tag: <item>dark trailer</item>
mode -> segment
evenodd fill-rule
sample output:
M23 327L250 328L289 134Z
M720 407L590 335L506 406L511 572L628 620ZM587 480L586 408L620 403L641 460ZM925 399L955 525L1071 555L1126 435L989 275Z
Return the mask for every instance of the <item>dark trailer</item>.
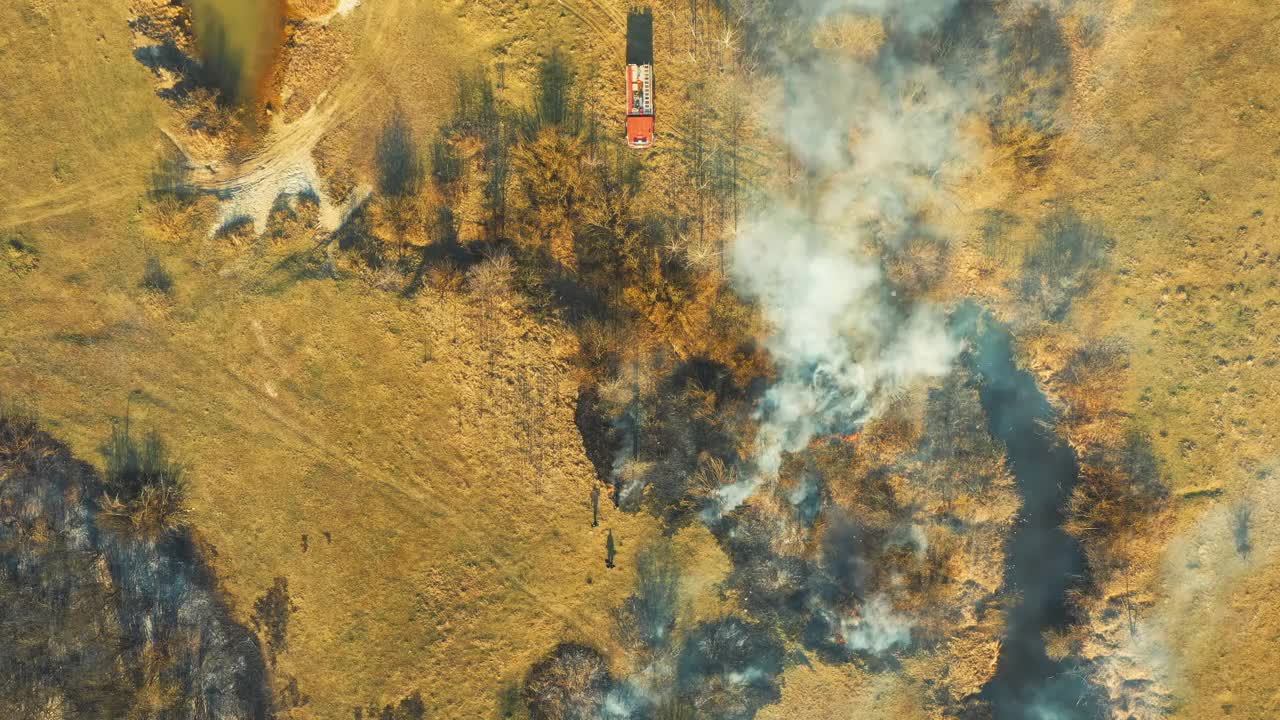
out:
M626 137L629 147L640 149L652 147L655 130L654 80L652 39L653 35L653 18L650 10L629 12L627 26L626 65L627 107L626 116Z

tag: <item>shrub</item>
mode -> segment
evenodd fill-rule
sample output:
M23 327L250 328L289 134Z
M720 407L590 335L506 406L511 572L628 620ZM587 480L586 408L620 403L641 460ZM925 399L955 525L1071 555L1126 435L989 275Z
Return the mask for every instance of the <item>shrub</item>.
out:
M152 256L147 258L141 283L141 287L147 290L168 295L172 293L174 285L173 278L157 257Z
M526 679L524 695L532 720L595 720L599 715L605 699L614 682L604 658L595 648L571 643L565 643L558 646L545 658L533 666Z

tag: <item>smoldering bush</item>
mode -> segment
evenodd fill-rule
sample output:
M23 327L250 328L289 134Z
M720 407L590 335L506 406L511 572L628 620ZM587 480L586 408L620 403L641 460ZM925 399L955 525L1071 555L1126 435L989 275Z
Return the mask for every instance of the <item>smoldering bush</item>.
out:
M673 365L670 357L653 357L628 363L615 379L601 389L605 400L614 411L613 433L618 449L611 478L619 489L617 498L623 510L636 511L645 508L674 528L690 521L713 499L694 485L703 458L715 458L731 466L737 463L734 422L747 412L742 399L730 385L711 383L715 388L706 388L698 374L689 372L688 363Z
M775 519L755 505L746 505L726 516L713 528L717 538L734 566L725 584L737 590L745 607L753 617L776 623L789 632L798 629L803 623L809 587L810 563L798 555L779 554L774 547L774 539L778 529Z
M680 696L695 708L698 716L712 720L749 720L763 706L781 699L781 674L785 666L786 650L781 638L771 624L749 621L733 616L700 624L689 633L677 662L677 686Z
M822 570L815 588L819 596L829 603L846 604L864 599L868 593L872 569L868 560L868 551L873 544L880 544L873 538L871 529L851 518L836 514L822 539Z
M254 602L253 611L250 619L255 629L265 634L271 662L274 666L277 655L285 649L287 642L287 635L289 618L295 608L289 596L287 577L276 577L271 588Z
M1253 547L1251 537L1252 515L1252 508L1245 502L1241 502L1234 509L1232 513L1232 523L1233 537L1237 552L1243 557L1247 557L1252 553Z
M380 708L375 704L371 704L366 708L357 707L353 709L354 720L423 720L428 717L426 706L419 691L416 691L401 699L398 703L387 703Z

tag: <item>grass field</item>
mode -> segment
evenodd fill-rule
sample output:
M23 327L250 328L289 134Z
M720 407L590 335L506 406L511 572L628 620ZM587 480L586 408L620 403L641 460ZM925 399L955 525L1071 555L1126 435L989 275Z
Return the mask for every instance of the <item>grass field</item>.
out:
M27 148L0 168L0 216L6 238L22 238L0 285L0 388L37 408L47 426L90 458L129 404L133 423L160 430L190 469L193 523L216 550L215 566L243 620L277 575L287 577L296 610L279 670L297 678L308 703L291 711L295 717L348 718L352 706L391 702L419 689L432 712L449 717L482 717L495 713L502 688L519 682L530 663L565 636L599 643L611 636L611 612L632 585L629 559L658 532L651 518L614 513L606 500L599 528L591 528L590 492L595 480L573 422L577 385L567 368L574 340L508 307L497 326L477 303L455 295L402 300L357 281L297 280L285 260L313 248L309 238L236 244L230 237L207 239L198 227L184 237L158 237L142 209L148 172L164 144L158 129L165 108L153 95L147 71L131 58L125 2L75 9L21 5L0 10L9 45L55 61L23 64L23 75L3 78L11 98L0 117L5 142ZM430 47L467 51L423 33L455 33L440 11L373 3L332 27L386 32L382 42L356 52L340 83L375 83L375 97L396 99L424 136L451 107L452 77L467 61L431 55ZM337 134L342 156L366 168L381 118L350 110ZM706 591L722 571L718 551L705 531L677 538ZM140 287L145 259L157 255L174 279L170 297ZM604 569L605 535L610 528L619 542L618 569ZM498 333L500 351L492 360L480 348L480 333Z

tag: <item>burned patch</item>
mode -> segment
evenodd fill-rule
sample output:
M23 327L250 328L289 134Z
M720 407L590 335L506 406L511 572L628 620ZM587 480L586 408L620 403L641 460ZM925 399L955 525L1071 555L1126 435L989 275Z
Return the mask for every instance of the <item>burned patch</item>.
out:
M0 677L5 678L0 710L4 717L40 717L46 708L61 706L67 717L127 717L143 710L161 717L184 715L183 708L202 707L209 716L260 720L270 716L271 702L266 670L256 637L236 622L219 594L201 542L184 526L156 538L141 538L133 529L104 523L102 507L116 498L107 491L128 492L129 482L108 486L88 464L75 458L66 446L39 430L33 421L0 412L0 512L7 520L0 524L0 612L11 641L0 647Z
M781 697L781 674L785 666L786 650L782 640L770 624L729 617L700 624L689 633L677 662L677 686L680 696L699 711L699 716L714 720L750 720L765 705L777 702Z

